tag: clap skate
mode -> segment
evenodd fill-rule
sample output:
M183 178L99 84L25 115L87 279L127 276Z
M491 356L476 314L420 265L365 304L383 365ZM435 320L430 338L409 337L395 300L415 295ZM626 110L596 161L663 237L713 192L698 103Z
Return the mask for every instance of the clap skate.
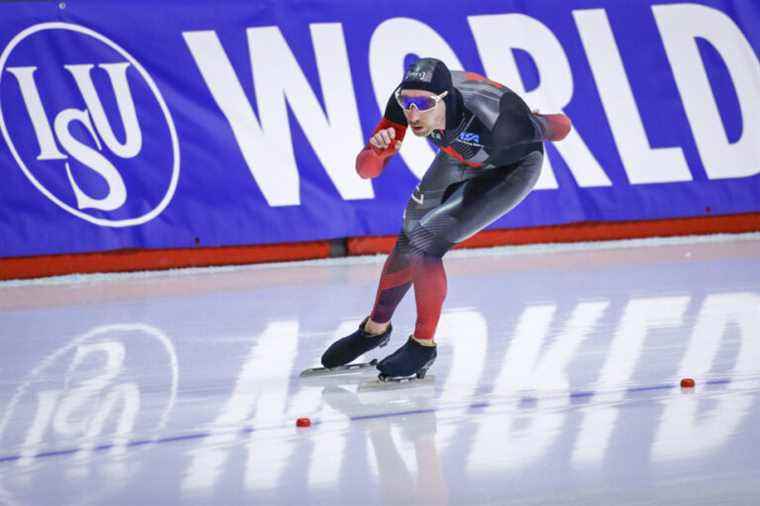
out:
M368 362L350 363L363 354L375 348L385 346L389 341L392 330L390 323L383 334L375 335L364 332L364 326L369 318L366 318L359 326L358 330L350 335L340 339L332 344L324 353L321 359L323 367L310 368L301 372L300 377L308 377L356 373L369 368L375 367L378 363L377 358Z
M420 344L410 336L406 343L392 354L382 360L377 364L377 368L380 372L377 379L381 382L406 382L425 378L428 370L434 362L437 356L437 351L435 346L427 346Z
M378 359L373 359L368 362L362 362L336 366L332 368L320 367L309 368L302 371L299 376L303 378L310 377L333 375L350 374L361 372L366 369L377 367Z

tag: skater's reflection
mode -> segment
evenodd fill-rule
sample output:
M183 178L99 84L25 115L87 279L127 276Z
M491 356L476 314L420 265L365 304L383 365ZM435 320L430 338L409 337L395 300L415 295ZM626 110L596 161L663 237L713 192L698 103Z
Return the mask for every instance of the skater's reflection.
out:
M376 461L380 489L384 505L408 504L448 505L448 490L443 476L441 462L436 443L436 413L431 409L430 398L419 386L393 391L354 392L343 387L331 386L322 390L322 398L332 408L354 419L356 424L364 429L371 444ZM416 469L411 469L401 450L406 442L413 444ZM395 411L409 415L388 416L388 406L391 402ZM402 442L393 435L399 428Z

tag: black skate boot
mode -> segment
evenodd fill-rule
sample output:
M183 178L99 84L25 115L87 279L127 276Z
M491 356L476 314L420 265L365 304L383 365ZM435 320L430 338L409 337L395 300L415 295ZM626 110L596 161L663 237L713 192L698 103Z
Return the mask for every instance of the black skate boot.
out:
M324 367L329 369L348 364L363 354L377 347L383 347L388 343L393 327L389 324L385 332L379 335L374 335L364 331L364 327L368 319L367 317L360 325L357 331L346 337L340 339L332 344L324 353L320 359Z
M417 342L410 336L406 343L392 354L382 360L377 364L377 368L380 372L379 379L382 381L400 381L414 378L415 377L421 379L425 377L427 371L436 359L437 351L435 346L425 346Z

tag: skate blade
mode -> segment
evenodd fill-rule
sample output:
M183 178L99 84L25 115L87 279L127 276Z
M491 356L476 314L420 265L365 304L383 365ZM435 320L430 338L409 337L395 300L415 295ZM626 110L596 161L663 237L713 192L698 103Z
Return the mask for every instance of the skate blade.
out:
M422 378L417 378L416 376L397 378L387 378L383 380L376 378L372 380L363 382L359 386L357 392L362 392L381 391L428 387L435 383L435 376L429 374Z
M369 368L374 368L378 362L376 358L368 362L349 364L332 368L319 367L306 369L300 373L299 377L304 378L326 376L330 376L359 373Z

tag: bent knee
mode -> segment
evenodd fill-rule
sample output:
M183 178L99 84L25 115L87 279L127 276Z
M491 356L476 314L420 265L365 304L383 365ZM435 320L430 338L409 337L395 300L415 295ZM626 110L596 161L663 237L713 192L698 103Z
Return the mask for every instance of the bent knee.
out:
M409 250L411 254L418 255L427 255L441 257L454 246L454 243L450 242L439 232L437 233L418 223L407 235L409 243Z

